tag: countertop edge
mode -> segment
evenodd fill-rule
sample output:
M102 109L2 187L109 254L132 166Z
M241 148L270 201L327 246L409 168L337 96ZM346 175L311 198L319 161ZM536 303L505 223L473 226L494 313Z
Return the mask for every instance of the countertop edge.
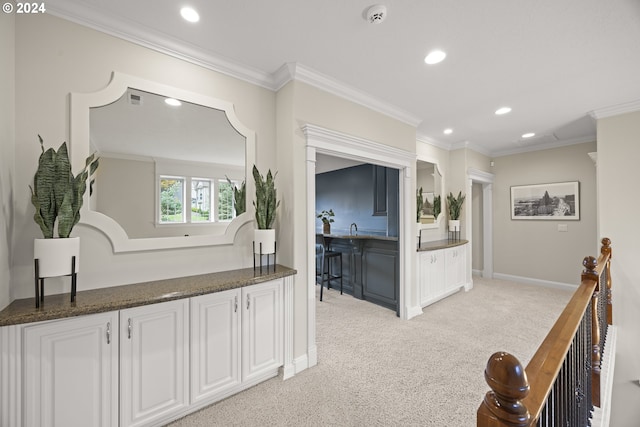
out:
M70 302L68 293L46 296L40 307L36 309L33 297L15 300L0 312L0 327L89 315L194 297L254 285L298 274L295 269L277 265L275 270L259 273L252 268L233 270L123 285L77 292L75 304ZM249 275L252 270L254 275Z
M463 245L468 243L468 240L440 240L436 241L424 242L416 249L417 252L421 252L430 251L449 248Z

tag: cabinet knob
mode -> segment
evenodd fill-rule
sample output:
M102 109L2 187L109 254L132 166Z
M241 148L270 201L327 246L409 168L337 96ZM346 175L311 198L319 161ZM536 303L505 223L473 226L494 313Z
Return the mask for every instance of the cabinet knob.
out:
M111 340L111 324L109 321L106 326L106 334L107 344L110 344Z
M128 339L131 339L132 335L132 320L130 317L128 320Z
M234 302L234 312L237 312L238 306L238 298L236 294Z
M250 296L251 295L247 294L247 309L249 309L250 305Z

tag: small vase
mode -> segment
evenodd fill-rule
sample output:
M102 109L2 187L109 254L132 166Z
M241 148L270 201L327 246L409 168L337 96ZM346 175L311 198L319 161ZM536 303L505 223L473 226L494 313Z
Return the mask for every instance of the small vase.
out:
M460 231L460 220L449 220L449 231Z
M331 232L331 228L330 223L323 223L323 234L330 234Z
M275 253L275 229L254 229L254 253L258 254L262 253L263 255Z
M50 238L34 239L34 259L38 259L38 274L40 278L63 276L71 274L72 257L75 256L75 273L79 272L79 261L80 237L73 237L71 238Z

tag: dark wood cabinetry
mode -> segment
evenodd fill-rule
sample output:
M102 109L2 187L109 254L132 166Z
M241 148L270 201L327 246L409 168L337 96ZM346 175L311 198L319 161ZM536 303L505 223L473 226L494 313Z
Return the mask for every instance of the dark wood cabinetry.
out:
M374 165L373 168L373 216L387 216L387 167Z

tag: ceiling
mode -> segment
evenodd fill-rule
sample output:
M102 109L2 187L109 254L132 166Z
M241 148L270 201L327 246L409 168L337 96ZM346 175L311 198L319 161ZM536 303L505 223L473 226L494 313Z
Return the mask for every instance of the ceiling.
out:
M595 122L590 113L611 110L640 109L640 0L452 0L389 0L381 2L388 9L383 23L371 24L365 19L367 9L376 3L372 0L252 0L185 0L47 0L48 12L74 21L275 90L292 77L314 84L416 126L418 138L448 148L467 147L494 156L595 140ZM178 12L183 5L193 6L200 14L199 23L184 22ZM433 49L445 50L447 58L438 65L425 65L424 56ZM493 113L502 105L513 108L510 114L498 116ZM520 135L533 131L537 135L525 140ZM449 136L442 133L445 127L454 130Z

